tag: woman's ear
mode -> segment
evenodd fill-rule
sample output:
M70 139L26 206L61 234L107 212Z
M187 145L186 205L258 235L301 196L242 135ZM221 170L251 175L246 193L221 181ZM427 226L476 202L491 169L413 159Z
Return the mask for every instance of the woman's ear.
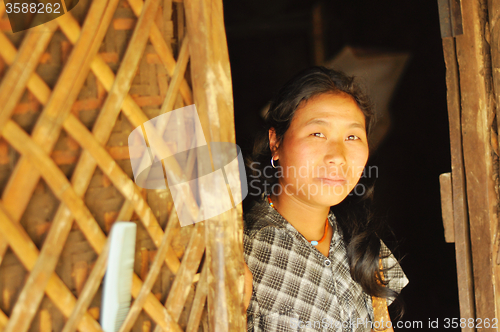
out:
M279 157L278 147L276 133L274 128L273 127L269 129L269 138L271 154L273 155L273 159L275 157L278 157L274 159L278 161Z

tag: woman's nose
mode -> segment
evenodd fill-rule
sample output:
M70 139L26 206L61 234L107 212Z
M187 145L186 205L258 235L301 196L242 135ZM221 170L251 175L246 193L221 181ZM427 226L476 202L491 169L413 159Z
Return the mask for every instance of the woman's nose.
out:
M326 152L325 155L325 163L328 164L333 164L338 166L342 165L346 163L346 153L345 148L343 142L332 142L328 147Z

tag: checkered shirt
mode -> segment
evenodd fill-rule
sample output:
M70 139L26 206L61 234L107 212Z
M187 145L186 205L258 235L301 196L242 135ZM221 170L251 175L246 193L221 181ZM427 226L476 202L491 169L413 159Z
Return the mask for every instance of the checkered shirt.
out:
M373 310L371 296L364 292L359 284L352 279L347 259L345 244L342 237L341 229L337 226L334 214L330 212L328 219L334 230L327 258L275 210L267 202L263 194L261 199L245 216L244 241L244 258L253 276L253 292L247 312L247 331L279 332L298 331L370 331L373 318ZM380 257L389 256L381 260L384 268L394 266L384 274L389 288L399 293L408 283L408 279L390 251L382 241ZM388 306L395 298L387 298Z

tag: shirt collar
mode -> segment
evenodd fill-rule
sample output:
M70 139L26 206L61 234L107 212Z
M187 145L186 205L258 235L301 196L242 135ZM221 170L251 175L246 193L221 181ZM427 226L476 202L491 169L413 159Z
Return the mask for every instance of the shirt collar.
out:
M280 228L285 228L295 233L299 233L294 226L289 223L278 211L269 205L267 198L268 193L264 192L261 196L260 200L257 204L262 204L262 208L267 210L270 220ZM328 216L328 220L333 230L333 234L337 234L337 229L336 218L333 212L330 209Z

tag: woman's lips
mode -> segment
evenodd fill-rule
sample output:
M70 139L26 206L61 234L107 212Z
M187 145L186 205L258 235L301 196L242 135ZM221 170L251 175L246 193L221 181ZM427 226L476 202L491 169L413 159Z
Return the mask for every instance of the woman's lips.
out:
M334 178L318 178L323 184L330 185L342 185L346 183L346 179L338 177Z

